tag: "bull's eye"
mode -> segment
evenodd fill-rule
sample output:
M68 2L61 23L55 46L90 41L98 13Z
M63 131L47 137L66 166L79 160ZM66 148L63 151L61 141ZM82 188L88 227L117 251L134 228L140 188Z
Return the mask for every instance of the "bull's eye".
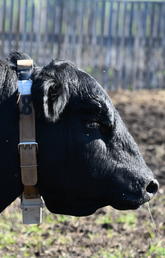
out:
M89 122L86 124L86 128L89 129L99 129L100 128L100 124L97 122Z
M102 134L107 135L108 134L112 131L113 127L108 125L102 124L100 129Z
M100 131L100 133L104 135L108 135L112 134L114 126L109 124L105 124L100 122L87 122L86 124L86 128L89 132L90 129L96 129Z

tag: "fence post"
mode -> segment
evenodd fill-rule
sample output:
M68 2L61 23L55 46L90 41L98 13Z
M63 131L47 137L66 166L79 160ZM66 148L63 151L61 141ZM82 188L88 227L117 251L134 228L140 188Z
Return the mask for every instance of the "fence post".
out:
M62 46L62 27L63 21L64 5L64 0L58 0L57 3L59 7L59 32L58 37L58 41L57 45L58 43L57 57L59 60L61 56Z
M164 35L165 20L164 18L165 2L160 0L158 2L125 0L45 0L0 0L0 53L2 57L13 48L17 50L24 50L35 58L36 62L40 65L44 64L55 55L58 59L62 58L70 59L87 69L101 82L105 82L105 85L110 85L109 81L111 80L111 89L117 89L120 87L133 89L139 87L156 87L160 86L165 88L163 71L165 70L164 61L165 44Z

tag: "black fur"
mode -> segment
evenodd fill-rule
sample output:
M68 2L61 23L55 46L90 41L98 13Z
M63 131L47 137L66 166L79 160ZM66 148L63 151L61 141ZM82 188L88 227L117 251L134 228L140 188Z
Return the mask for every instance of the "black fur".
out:
M39 190L45 201L47 207L51 212L75 215L77 216L88 215L92 213L97 209L106 205L110 205L118 209L133 209L138 207L151 198L151 194L147 193L146 187L153 179L152 173L146 165L133 138L129 133L112 103L109 97L95 79L69 62L53 60L50 64L42 68L34 67L32 78L33 82L32 89L32 96L36 114L36 129L37 141L39 145L38 158L38 184ZM0 195L1 201L1 211L17 197L21 194L23 188L20 177L19 160L17 147L19 135L18 125L19 117L17 102L17 91L16 60L19 58L31 58L24 54L16 52L10 55L7 61L0 61L0 107L1 123L0 130L1 136L0 153L1 161L0 165L1 175Z

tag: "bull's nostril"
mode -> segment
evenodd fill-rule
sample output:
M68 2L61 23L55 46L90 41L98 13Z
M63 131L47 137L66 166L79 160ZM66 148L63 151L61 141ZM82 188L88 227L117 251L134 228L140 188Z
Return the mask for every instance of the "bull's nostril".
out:
M158 190L159 186L159 184L157 180L155 179L151 181L146 188L146 191L149 193L155 194Z

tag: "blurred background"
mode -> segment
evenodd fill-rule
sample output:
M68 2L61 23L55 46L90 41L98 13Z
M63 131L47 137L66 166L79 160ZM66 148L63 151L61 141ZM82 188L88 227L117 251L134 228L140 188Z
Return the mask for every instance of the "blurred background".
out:
M165 258L165 89L165 1L135 0L11 0L0 0L0 57L5 58L11 50L17 50L24 51L32 57L37 64L42 66L48 64L53 58L70 60L94 76L106 89L112 98L112 100L138 144L145 160L159 181L160 187L159 192L153 200L136 211L118 211L109 207L101 208L92 216L80 218L49 213L45 207L43 223L39 225L26 226L22 224L22 218L19 198L0 215L0 258L45 257L70 258L74 257L107 258Z
M107 88L111 90L122 88L126 89L159 88L165 88L164 82L165 76L165 1L157 1L109 0L0 0L0 57L6 56L12 49L18 49L26 52L31 55L38 65L44 65L48 63L51 58L68 59L74 62L92 74Z

